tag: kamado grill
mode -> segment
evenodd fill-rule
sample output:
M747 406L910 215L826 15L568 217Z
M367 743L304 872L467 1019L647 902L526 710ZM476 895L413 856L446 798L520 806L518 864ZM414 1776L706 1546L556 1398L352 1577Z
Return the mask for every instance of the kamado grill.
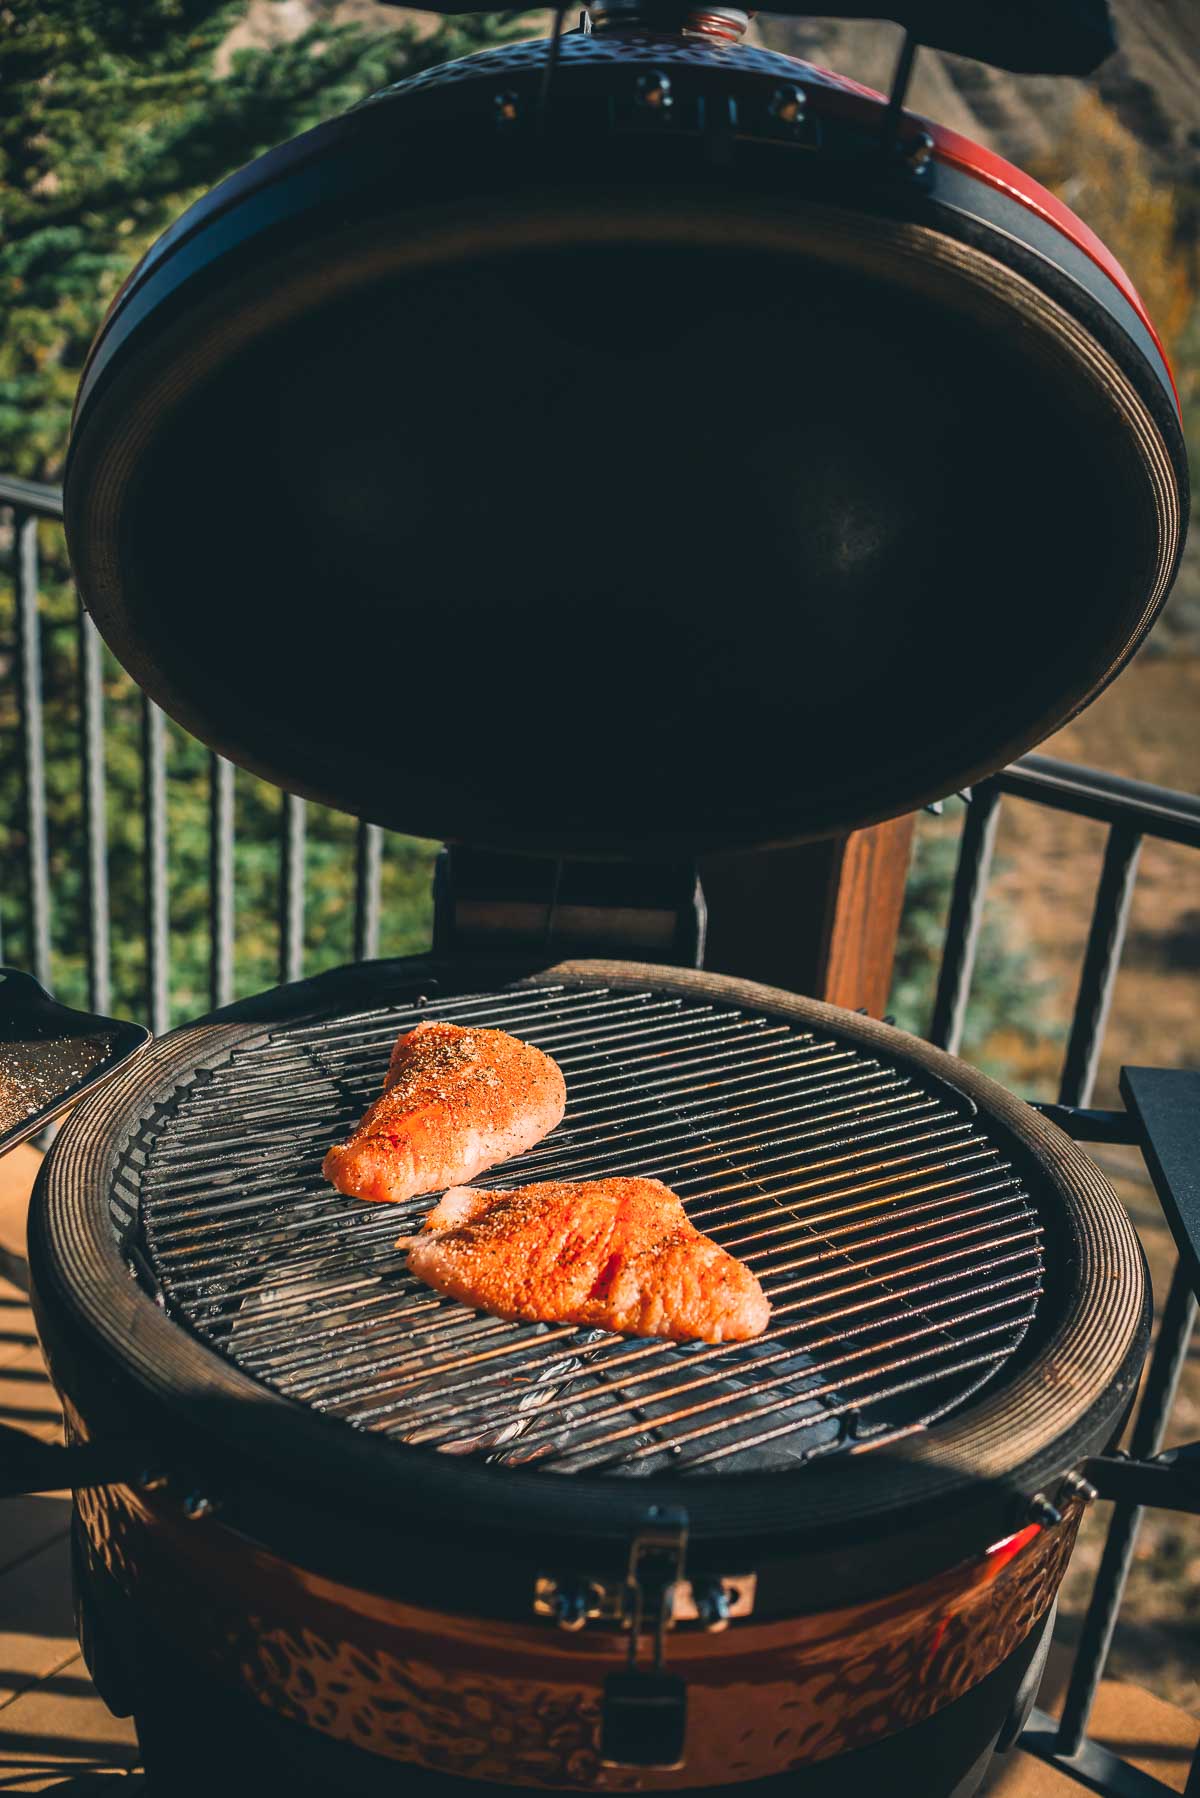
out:
M74 570L97 625L156 701L219 751L292 789L387 825L447 838L430 956L357 966L236 1005L140 1050L77 1106L41 1177L30 1235L38 1318L69 1421L80 1629L100 1691L136 1720L150 1774L172 1793L286 1778L297 1791L540 1789L969 1793L1029 1708L1094 1456L1122 1426L1147 1342L1147 1289L1136 1237L1102 1177L1053 1125L964 1064L865 1016L701 970L705 925L694 856L817 839L900 814L994 769L1083 706L1135 650L1165 597L1179 554L1185 480L1177 407L1163 356L1130 282L1081 222L1010 166L901 108L914 37L1017 67L1082 72L1106 52L1103 9L898 8L911 32L892 99L736 41L744 14L594 10L588 30L489 52L408 80L237 174L172 227L116 299L80 388L65 508ZM334 1192L320 1162L377 1092L395 1035L425 1017L504 1028L554 1055L569 1086L564 1124L481 1184L639 1172L666 1180L699 1226L753 1267L774 1305L768 1333L745 1345L679 1345L493 1319L422 1286L394 1241L429 1206L371 1207ZM220 462L232 501L216 513L207 474Z
M117 1076L53 1152L32 1251L47 1348L76 1428L120 1482L79 1492L81 1576L101 1689L138 1717L151 1767L180 1779L204 1710L285 1720L271 1752L312 1771L297 1724L330 1738L324 1790L367 1789L410 1769L544 1787L689 1788L807 1768L812 1791L852 1778L951 1791L986 1760L1040 1639L1080 1511L1070 1471L1109 1438L1135 1386L1147 1329L1140 1253L1121 1209L1080 1151L987 1079L883 1025L751 984L681 970L581 961L521 978L440 962L372 965L274 994L160 1041ZM416 1281L394 1243L415 1207L362 1206L322 1181L322 1151L365 1108L398 1029L437 1016L507 1028L554 1054L569 1082L565 1125L486 1182L651 1171L674 1187L699 1225L756 1268L775 1307L767 1335L747 1345L681 1346L478 1315Z

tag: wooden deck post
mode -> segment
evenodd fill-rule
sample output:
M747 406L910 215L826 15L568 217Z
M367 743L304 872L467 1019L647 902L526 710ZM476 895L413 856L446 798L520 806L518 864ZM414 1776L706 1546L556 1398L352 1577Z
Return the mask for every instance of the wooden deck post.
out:
M915 820L911 815L832 839L783 850L704 858L699 869L709 911L705 966L715 971L755 979L879 1017L887 1006Z

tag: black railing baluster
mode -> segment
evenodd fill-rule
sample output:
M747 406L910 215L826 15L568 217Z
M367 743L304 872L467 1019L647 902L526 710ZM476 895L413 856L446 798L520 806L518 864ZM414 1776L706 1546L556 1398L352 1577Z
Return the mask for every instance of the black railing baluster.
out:
M382 830L377 826L359 820L356 839L356 876L354 932L354 960L374 959L378 956L380 907L382 848Z
M1076 1755L1085 1735L1094 1699L1106 1662L1142 1517L1142 1507L1118 1504L1114 1508L1105 1547L1076 1654L1055 1746L1057 1755ZM1183 1262L1178 1262L1164 1308L1144 1391L1130 1439L1130 1454L1137 1459L1151 1458L1160 1451L1186 1357L1198 1307Z
M1000 790L992 781L975 786L964 822L929 1035L930 1042L956 1054L962 1036L998 822Z
M283 797L279 914L280 928L279 979L284 983L300 979L303 971L305 896L305 852L306 834L305 801L286 792Z
M14 508L14 583L18 708L26 853L27 928L25 943L29 970L48 990L51 984L50 901L39 612L39 577L36 515Z
M89 1005L93 1012L108 1014L111 1002L111 985L104 721L103 717L102 646L98 632L80 602L77 627L80 709L80 763L85 845L84 884Z
M1110 830L1087 943L1060 1086L1059 1103L1084 1107L1090 1104L1124 939L1142 840L1141 832L1131 824L1114 824Z
M169 964L168 869L166 793L165 719L161 711L145 694L142 698L142 747L145 939L146 949L146 998L149 1026L157 1036L166 1032L170 1026Z
M210 1005L215 1009L231 1003L234 991L234 766L216 753L209 753L210 803Z

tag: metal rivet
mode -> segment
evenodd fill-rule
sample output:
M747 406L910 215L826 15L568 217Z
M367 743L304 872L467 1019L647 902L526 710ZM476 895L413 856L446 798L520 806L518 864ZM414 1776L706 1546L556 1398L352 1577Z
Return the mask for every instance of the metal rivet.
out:
M694 1595L698 1618L707 1633L719 1633L727 1629L733 1603L739 1594L735 1591L731 1594L720 1584L710 1583Z
M577 1583L556 1585L550 1602L553 1616L558 1627L569 1632L579 1631L585 1626L587 1609L585 1589Z
M904 157L911 171L916 174L924 173L932 164L934 153L934 141L928 133L922 132L904 145Z
M1033 1495L1029 1502L1028 1512L1029 1520L1050 1528L1062 1523L1062 1513L1046 1498L1045 1494L1039 1492Z
M807 95L801 87L778 87L772 95L768 108L769 116L780 123L796 129L804 124L807 104Z
M665 111L673 105L670 77L659 70L638 76L636 87L638 102L644 107Z
M182 1507L185 1517L192 1521L201 1520L211 1515L214 1509L213 1501L206 1496L198 1493L191 1493L184 1499Z
M1098 1489L1082 1475L1072 1470L1067 1472L1062 1478L1062 1486L1070 1494L1081 1499L1087 1505L1099 1498Z

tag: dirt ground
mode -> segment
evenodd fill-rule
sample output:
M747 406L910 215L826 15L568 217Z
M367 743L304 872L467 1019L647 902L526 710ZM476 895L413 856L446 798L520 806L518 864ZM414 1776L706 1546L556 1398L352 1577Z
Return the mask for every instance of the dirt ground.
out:
M1143 848L1132 912L1093 1104L1116 1105L1118 1071L1123 1064L1200 1067L1200 852L1147 840ZM993 892L1008 898L1011 915L1038 972L1054 984L1046 1019L1065 1028L1073 1001L1105 839L1105 827L1010 798L1002 808ZM1045 745L1043 752L1191 792L1200 791L1200 658L1141 657L1089 710ZM1108 1671L1200 1715L1200 1519L1151 1514L1143 1528ZM1174 1268L1174 1247L1137 1155L1112 1148L1098 1155L1129 1209L1146 1248L1159 1306ZM995 1043L1015 1070L1009 1084L1031 1097L1054 1098L1065 1038L1049 1030L1035 1042L1016 1037ZM1093 1506L1062 1595L1060 1633L1069 1641L1080 1621L1100 1554L1110 1507ZM1167 1443L1200 1438L1200 1338L1191 1347Z

